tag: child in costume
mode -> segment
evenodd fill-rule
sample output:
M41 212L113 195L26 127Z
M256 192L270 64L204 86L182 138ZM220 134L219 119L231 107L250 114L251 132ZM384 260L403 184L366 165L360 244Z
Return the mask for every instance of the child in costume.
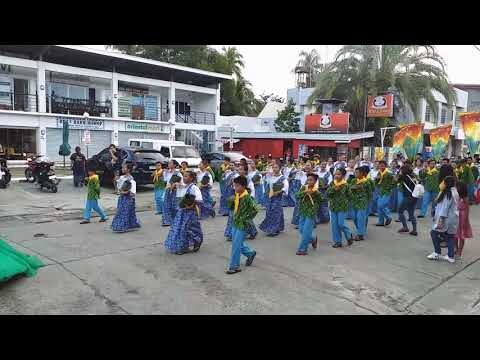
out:
M117 204L117 212L112 221L111 227L114 232L125 232L141 228L136 215L135 206L136 183L131 174L132 168L132 164L128 163L122 166L122 170L123 174L118 181L118 187L120 194Z
M433 203L436 198L438 194L439 188L439 172L436 167L436 162L433 158L428 161L428 168L420 171L419 176L421 182L424 186L424 190L425 189L422 201L422 206L418 218L424 218L428 210L430 203L432 207L431 213L433 213Z
M379 163L379 171L375 181L376 188L378 189L378 198L377 203L378 221L376 226L388 226L392 221L389 205L392 192L396 186L393 175L387 168L386 161L382 160Z
M373 196L374 186L373 181L367 178L367 169L362 166L356 168L355 173L355 180L351 181L350 188L352 194L351 201L353 212L353 219L357 234L354 239L356 241L361 241L365 238L368 219L368 210L369 204Z
M178 205L177 202L177 189L180 185L183 178L182 174L176 169L175 162L171 159L168 164L168 168L163 171L163 178L166 184L163 206L162 215L162 226L169 226L171 225L176 214Z
M166 183L163 177L163 172L162 163L159 161L155 163L156 169L152 176L154 188L154 197L156 210L155 214L157 215L162 214L163 208L163 203L165 191Z
M90 168L88 172L89 177L87 179L87 197L86 206L84 212L84 220L79 223L82 224L86 224L90 223L91 213L93 209L100 217L100 222L105 222L107 219L107 217L103 210L99 207L98 201L100 197L100 183L99 178L94 169Z
M214 208L215 202L211 196L210 192L213 186L213 178L211 174L207 169L209 164L204 160L200 163L200 171L197 175L197 179L199 180L198 185L202 194L203 202L199 205L200 209L200 220L205 219L211 216L212 218L215 217L215 212Z

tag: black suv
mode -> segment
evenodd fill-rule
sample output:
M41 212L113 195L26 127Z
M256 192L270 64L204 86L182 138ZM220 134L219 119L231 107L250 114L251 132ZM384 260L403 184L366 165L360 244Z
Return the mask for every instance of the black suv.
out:
M120 154L122 164L126 162L131 162L133 165L132 175L138 185L146 185L152 183L152 174L155 169L155 164L157 161L161 161L164 168L168 165L168 161L158 150L129 147L117 147ZM113 174L111 163L111 155L108 147L88 160L96 164L97 172L100 178L101 185L112 184Z

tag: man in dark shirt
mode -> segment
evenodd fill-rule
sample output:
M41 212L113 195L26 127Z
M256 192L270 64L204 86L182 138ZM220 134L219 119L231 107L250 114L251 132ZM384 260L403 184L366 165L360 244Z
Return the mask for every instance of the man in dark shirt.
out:
M77 186L83 187L84 182L86 174L85 168L86 162L86 158L81 152L81 147L77 146L74 153L70 157L72 169L73 170L74 186L79 187Z
M122 165L120 152L114 144L111 144L109 148L110 153L111 157L111 162L113 174L114 193L118 193L117 184L117 180L120 178L121 174Z

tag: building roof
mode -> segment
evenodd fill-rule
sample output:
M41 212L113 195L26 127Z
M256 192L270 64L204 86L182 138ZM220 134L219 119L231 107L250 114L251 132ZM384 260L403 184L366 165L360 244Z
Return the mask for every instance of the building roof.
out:
M277 118L278 114L278 111L281 111L285 109L286 105L285 103L273 102L272 100L271 102L267 102L267 103L261 112L259 113L258 118Z
M312 140L320 140L346 142L362 139L375 137L373 131L369 132L346 134L311 134L299 132L293 133L269 132L270 133L250 132L234 132L233 137L241 139L289 139Z
M64 65L91 69L111 72L115 68L116 72L129 75L183 83L201 86L207 86L217 84L225 80L229 80L234 79L232 75L223 74L177 65L125 54L121 53L89 48L84 46L72 45L0 45L0 53L6 56L21 57L39 61L40 57L43 61Z
M452 86L460 89L465 90L471 89L480 90L480 84L452 84Z

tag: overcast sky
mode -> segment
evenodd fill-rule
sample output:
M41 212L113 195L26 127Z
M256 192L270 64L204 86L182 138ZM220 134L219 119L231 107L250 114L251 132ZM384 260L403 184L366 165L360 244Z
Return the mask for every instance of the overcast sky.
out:
M212 46L220 51L223 46L236 46L245 59L244 77L252 83L254 92L258 95L265 93L274 93L285 98L287 89L295 86L295 77L291 71L296 65L300 51L305 50L317 49L321 57L322 62L332 60L336 51L342 46L340 45L218 45ZM476 50L473 45L437 45L437 50L446 62L448 75L451 82L456 83L463 83L480 84L480 51ZM86 45L88 46L103 49L103 45Z

